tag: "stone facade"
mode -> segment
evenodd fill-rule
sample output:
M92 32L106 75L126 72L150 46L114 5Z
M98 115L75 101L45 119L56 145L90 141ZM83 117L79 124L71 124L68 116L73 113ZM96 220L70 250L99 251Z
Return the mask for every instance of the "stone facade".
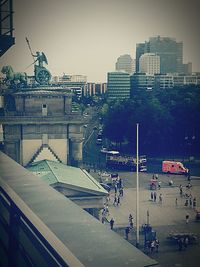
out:
M3 125L4 137L4 147L5 153L22 165L25 166L33 162L43 150L43 148L49 148L45 150L51 154L60 162L70 165L78 166L82 161L82 151L83 131L84 119L82 115L72 113L72 94L70 89L64 89L48 87L25 89L5 96L5 109L4 116L0 116L0 121Z

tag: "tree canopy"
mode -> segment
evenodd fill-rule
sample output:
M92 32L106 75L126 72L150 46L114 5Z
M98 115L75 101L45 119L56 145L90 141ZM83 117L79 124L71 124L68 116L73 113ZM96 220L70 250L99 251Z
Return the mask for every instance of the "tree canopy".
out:
M115 101L105 104L104 105L102 114L104 119L104 135L110 140L119 143L128 142L135 151L136 135L136 123L139 123L140 127L139 139L140 141L140 149L141 153L156 154L162 155L172 153L175 155L191 154L200 154L198 147L200 147L199 134L200 136L200 88L197 86L189 86L185 87L161 90L147 91L138 91L133 95L132 99L121 101Z

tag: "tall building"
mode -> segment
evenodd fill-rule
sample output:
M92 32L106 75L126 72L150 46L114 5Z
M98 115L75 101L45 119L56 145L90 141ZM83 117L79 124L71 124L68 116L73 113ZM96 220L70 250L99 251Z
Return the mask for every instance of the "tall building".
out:
M183 73L183 43L181 42L176 42L175 38L157 36L155 37L150 37L149 41L142 43L136 45L136 71L139 72L139 59L143 53L156 53L159 57L160 55L160 72L164 74L167 73Z
M155 74L160 73L160 57L154 53L146 53L142 55L141 56L139 60L139 72L142 73L151 74L151 75Z
M116 66L116 71L125 71L130 74L134 73L135 71L134 61L131 57L130 55L126 54L125 55L121 55L117 60L116 64L115 68Z
M109 72L107 75L107 98L110 100L118 99L119 100L130 98L130 75L126 72Z

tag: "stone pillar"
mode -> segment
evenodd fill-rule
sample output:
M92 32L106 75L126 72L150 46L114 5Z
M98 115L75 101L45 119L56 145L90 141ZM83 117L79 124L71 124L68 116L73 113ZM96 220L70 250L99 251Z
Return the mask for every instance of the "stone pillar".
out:
M70 140L70 159L71 165L78 167L79 166L82 164L82 144L83 140L82 139L72 138Z

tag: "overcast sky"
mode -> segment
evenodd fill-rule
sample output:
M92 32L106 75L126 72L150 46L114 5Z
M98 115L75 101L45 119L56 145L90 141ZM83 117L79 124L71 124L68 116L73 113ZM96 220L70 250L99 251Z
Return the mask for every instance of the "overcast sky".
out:
M193 71L200 71L200 15L199 17L200 4L200 0L91 0L13 0L14 10L14 34L16 43L0 60L0 68L4 65L12 65L15 71L26 71L29 75L33 74L33 65L27 69L25 68L32 63L32 58L28 49L25 37L29 39L33 52L42 51L46 54L49 63L47 67L53 75L72 74L78 74L87 75L89 82L106 82L107 72L115 70L115 62L120 55L129 54L135 59L135 52L136 44L149 39L149 37L159 35L173 37L178 41L183 41L184 63L189 61L193 63Z

